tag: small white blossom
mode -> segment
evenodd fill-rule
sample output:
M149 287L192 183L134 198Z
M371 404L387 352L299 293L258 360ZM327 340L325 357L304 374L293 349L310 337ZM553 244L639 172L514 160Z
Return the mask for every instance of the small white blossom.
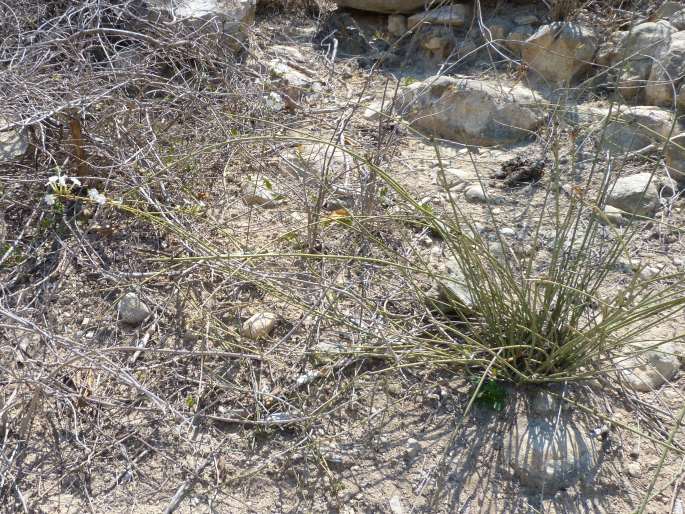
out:
M284 109L285 107L283 100L279 94L275 92L272 92L265 96L265 102L267 106L270 110L278 112Z
M55 204L56 200L56 199L55 195L51 194L47 194L44 198L44 202L49 206L53 206Z
M57 185L57 180L58 182L59 176L57 175L53 175L48 178L48 181L46 185L48 185L54 187Z
M92 188L88 190L88 195L90 199L100 205L102 205L106 203L106 198L103 194L99 193L97 189L96 188Z
M64 188L67 186L66 181L66 177L64 176L59 176L57 182L60 187Z
M80 180L79 179L75 177L71 177L71 181L74 186L78 186L80 187L82 185Z

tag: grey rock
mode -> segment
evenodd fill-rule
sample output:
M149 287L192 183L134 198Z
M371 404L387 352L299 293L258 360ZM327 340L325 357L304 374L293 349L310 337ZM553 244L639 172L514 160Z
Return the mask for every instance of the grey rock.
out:
M241 335L242 335L251 339L260 339L268 336L276 325L278 318L276 314L269 312L259 312L250 317L241 327Z
M404 15L394 14L388 16L388 31L392 36L400 37L404 35L407 31L407 19Z
M406 512L400 497L396 495L389 500L389 506L391 514L405 514Z
M685 31L672 34L669 46L660 58L658 63L652 65L648 81L645 87L645 102L650 105L656 105L670 107L675 106L678 95L679 88L685 75Z
M621 227L625 226L629 223L629 219L624 216L624 211L613 206L607 205L602 212L603 215L599 216L599 221L604 224L616 226L617 227Z
M367 11L390 14L405 13L411 13L425 6L425 0L334 0L338 6L343 7Z
M647 350L643 353L634 356L620 362L619 364L622 369L623 376L630 387L635 390L641 392L647 392L658 388L669 380L673 379L680 368L681 363L678 357L678 351L676 347L673 343L666 343L655 348Z
M4 118L0 117L0 161L11 161L20 158L26 153L29 144L27 130L17 129L6 129L11 124Z
M520 416L510 431L506 434L503 447L504 455L514 474L521 484L538 492L553 494L560 489L570 487L580 480L590 480L598 467L598 452L597 443L586 435L586 431L574 424L567 414L562 414L558 424L554 417L541 418Z
M464 196L468 203L490 203L491 199L482 186L478 185L472 185L467 188L464 192Z
M182 2L175 0L148 0L150 7L155 10L170 14L174 20L190 26L195 30L216 32L220 36L219 43L236 50L241 50L246 40L247 30L254 22L256 9L256 0L186 0Z
M532 14L524 14L513 17L513 20L516 25L533 25L538 24L540 20L536 15Z
M644 106L628 107L611 113L611 120L602 120L595 126L599 130L604 130L603 139L604 147L615 153L622 153L640 150L654 143L665 143L673 125L673 113L669 110L660 108Z
M668 19L668 21L676 30L680 31L685 30L685 9L681 9L681 10L671 15Z
M671 36L676 30L670 23L663 21L642 23L633 27L621 38L609 64L615 67L617 74L616 80L618 85L618 90L625 99L632 99L636 97L648 80L654 60L658 61L670 46Z
M118 317L121 322L131 325L140 325L150 314L150 310L146 304L140 299L136 293L132 292L128 292L120 299L118 306Z
M668 19L674 14L682 10L684 5L680 2L672 1L667 1L662 3L659 7L655 12L655 16L662 19Z
M272 189L271 182L263 178L250 177L246 183L242 186L241 190L242 200L244 204L250 207L258 206L264 208L271 208L275 207L280 203L279 196Z
M569 84L580 78L590 70L597 45L596 35L591 28L578 24L567 22L558 22L542 26L529 38L525 42L521 50L523 59L531 71L553 85Z
M406 454L408 458L413 459L418 456L421 449L419 442L415 438L411 438L407 439Z
M532 26L528 25L521 25L513 28L509 33L504 45L517 55L521 55L521 50L524 42L536 32Z
M464 26L469 15L469 7L462 4L453 4L440 7L416 14L408 18L408 26L411 30L420 24L444 25L454 27L460 27Z
M509 144L526 140L544 121L542 109L538 108L537 100L533 92L521 85L501 90L494 85L484 81L442 76L430 78L410 85L402 91L396 108L399 113L410 121L415 128L423 132L470 145L484 145Z
M685 134L678 134L669 141L664 150L664 154L665 162L668 168L671 178L679 182L685 182Z
M628 475L632 477L638 478L642 476L642 470L640 464L637 462L631 462L626 466L625 470Z
M659 197L654 178L650 173L643 172L638 174L619 178L616 182L608 195L607 204L622 210L628 213L643 216L653 215L659 205Z
M470 291L468 281L457 260L453 258L449 258L446 262L446 275L439 280L438 285L438 300L447 304L450 309L461 313L467 315L473 312L476 306L474 297Z

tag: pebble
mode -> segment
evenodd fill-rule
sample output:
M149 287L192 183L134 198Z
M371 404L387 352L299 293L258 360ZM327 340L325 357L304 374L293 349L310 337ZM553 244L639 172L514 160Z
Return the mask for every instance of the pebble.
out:
M399 496L395 495L389 501L389 507L392 514L405 514L405 510L401 500Z
M660 272L661 271L657 268L652 266L646 266L640 273L640 278L645 281L650 280L658 276Z
M276 314L269 312L261 312L255 314L244 323L241 330L241 335L253 339L259 339L268 336L275 326L278 318Z
M118 306L118 317L121 322L131 325L140 325L150 314L150 310L146 304L140 299L138 295L132 292L128 292L120 299Z
M468 187L465 191L464 196L468 203L487 203L491 200L481 186L476 185Z
M632 477L636 477L636 478L641 476L642 472L640 464L637 462L630 462L626 467L626 471L628 475Z
M416 457L421 449L419 442L413 438L409 438L407 441L407 446L406 453L408 458L412 459Z
M506 228L503 228L499 231L501 235L506 236L513 236L517 233L516 232L513 228L508 227L504 227Z

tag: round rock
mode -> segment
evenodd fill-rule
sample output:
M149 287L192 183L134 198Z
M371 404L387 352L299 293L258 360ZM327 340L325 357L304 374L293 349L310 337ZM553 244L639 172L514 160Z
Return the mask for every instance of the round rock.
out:
M678 350L673 343L665 343L657 348L649 350L639 355L634 356L620 363L623 370L623 376L630 387L636 391L643 392L647 392L656 389L674 377L680 368L680 361L678 357Z
M131 325L140 325L150 314L150 310L146 304L142 302L138 295L132 292L128 292L120 299L118 306L118 317L121 322Z
M514 474L521 484L534 490L552 494L558 490L569 487L581 479L587 479L592 476L598 465L598 452L597 443L586 436L586 431L574 424L568 416L563 415L557 424L554 419L521 416L514 427L506 435L504 443L504 455Z

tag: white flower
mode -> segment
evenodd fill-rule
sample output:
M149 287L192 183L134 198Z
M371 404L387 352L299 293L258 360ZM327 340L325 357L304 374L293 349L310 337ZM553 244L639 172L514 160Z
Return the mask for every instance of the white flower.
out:
M57 182L60 187L65 188L66 186L66 177L64 176L59 176Z
M55 195L51 194L47 194L44 198L44 202L49 206L53 206L55 204L56 200L56 199Z
M88 195L90 199L100 205L102 205L106 203L106 198L103 194L99 193L97 189L96 188L92 188L88 190Z
M269 109L277 112L283 110L285 106L284 102L279 94L275 92L272 92L266 95L264 99L266 104Z
M59 178L59 176L57 175L53 175L48 178L48 181L46 185L48 185L54 187L55 187Z
M80 187L82 185L80 180L79 179L75 177L71 177L71 181L74 186L78 186Z

